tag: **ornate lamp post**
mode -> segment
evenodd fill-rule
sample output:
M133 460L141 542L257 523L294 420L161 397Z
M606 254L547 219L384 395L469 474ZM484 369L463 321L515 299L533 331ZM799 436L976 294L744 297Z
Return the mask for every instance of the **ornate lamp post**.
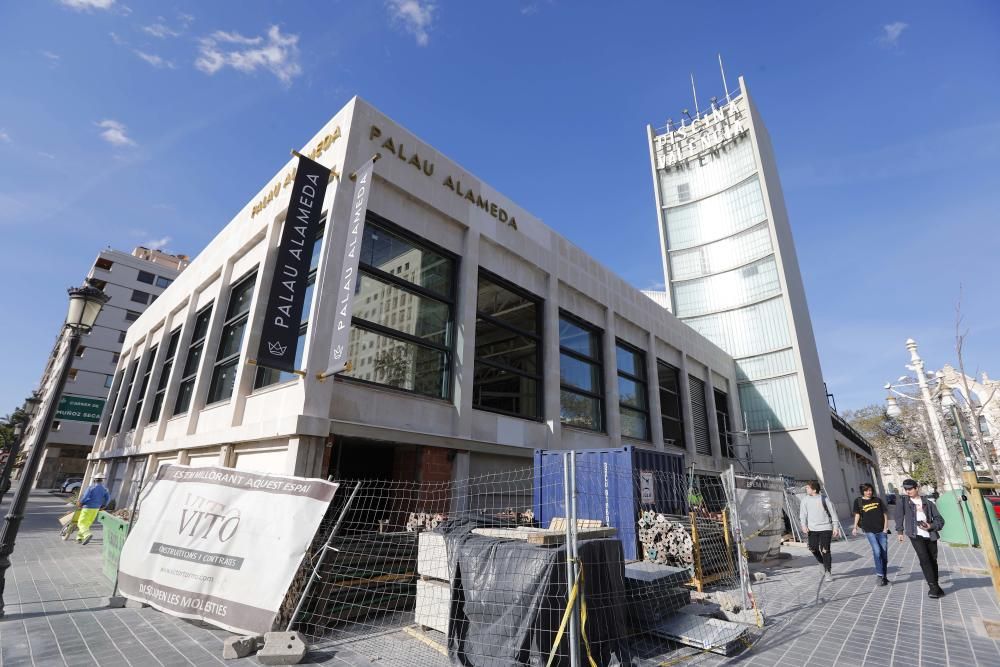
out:
M15 461L21 450L27 425L35 414L41 401L38 397L36 392L25 400L22 410L24 418L15 428L15 439L11 446L8 456L0 473L0 502L9 489L11 482L11 476Z
M917 343L911 338L906 341L906 346L911 354L911 363L906 367L915 373L922 398L918 399L896 390L894 386L912 386L886 384L885 388L903 398L921 401L926 411L930 428L933 438L937 459L940 463L939 477L944 487L952 490L961 488L961 481L955 468L954 462L946 442L940 422L940 418L935 407L930 385L928 382L923 361L917 352ZM887 399L887 414L891 417L899 417L902 412L894 397L890 395ZM940 391L944 385L936 378L936 389Z
M32 485L44 452L44 442L47 437L61 397L73 359L82 335L91 330L103 306L110 298L101 290L86 283L83 287L68 289L70 302L65 326L68 330L68 340L55 385L49 395L45 408L35 433L34 445L25 464L19 487L15 495L0 536L0 618L4 616L3 599L6 573L11 564L10 559Z

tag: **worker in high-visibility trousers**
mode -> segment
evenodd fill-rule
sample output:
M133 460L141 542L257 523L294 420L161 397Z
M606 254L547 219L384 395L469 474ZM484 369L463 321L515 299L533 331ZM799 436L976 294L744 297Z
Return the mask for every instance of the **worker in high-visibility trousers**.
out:
M97 472L93 478L93 483L81 497L78 503L80 510L77 522L78 530L76 541L84 546L92 539L91 527L101 509L108 505L110 494L107 488L103 485L104 477L103 473Z

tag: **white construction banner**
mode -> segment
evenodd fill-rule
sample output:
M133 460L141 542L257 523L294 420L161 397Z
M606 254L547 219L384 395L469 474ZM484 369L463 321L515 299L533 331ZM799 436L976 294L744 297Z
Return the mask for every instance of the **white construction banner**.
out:
M230 468L168 465L161 467L140 506L137 519L123 547L119 564L119 585L121 594L176 616L198 619L240 634L261 634L270 630L294 576L339 485L322 480L238 471Z
M327 370L322 374L324 377L338 373L346 369L348 361L347 354L352 318L353 300L358 279L359 262L362 248L363 233L372 184L374 164L378 157L374 156L355 172L355 188L352 204L351 218L348 225L340 279L335 300L336 315Z
M735 496L744 543L750 560L761 560L769 556L776 556L780 550L781 539L784 529L784 480L778 476L754 475L744 475L736 474L735 479Z

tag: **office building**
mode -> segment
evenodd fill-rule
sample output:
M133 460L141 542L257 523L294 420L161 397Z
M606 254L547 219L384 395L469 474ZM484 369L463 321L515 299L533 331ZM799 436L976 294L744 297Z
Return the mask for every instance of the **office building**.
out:
M130 254L108 248L99 253L86 277L87 281L100 288L111 297L98 317L92 330L84 336L76 351L62 396L52 396L62 357L66 350L69 335L63 330L58 336L46 364L38 389L43 401L60 400L59 409L44 443L45 455L34 482L40 488L52 488L73 477L82 478L90 452L98 432L98 424L115 372L127 330L173 281L187 265L187 258L137 246ZM21 455L22 460L36 443L39 416L35 417L26 430L25 442L30 444Z

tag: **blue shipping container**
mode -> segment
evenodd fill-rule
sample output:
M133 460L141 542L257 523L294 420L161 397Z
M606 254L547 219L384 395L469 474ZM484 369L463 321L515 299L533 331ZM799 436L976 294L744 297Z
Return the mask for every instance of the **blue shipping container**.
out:
M649 510L669 514L682 515L687 513L687 497L683 454L626 446L621 448L576 450L577 519L600 519L603 525L616 527L626 560L641 560L637 529L640 511ZM534 469L533 509L538 523L545 528L553 517L569 517L565 504L563 459L564 450L540 450L535 450Z

